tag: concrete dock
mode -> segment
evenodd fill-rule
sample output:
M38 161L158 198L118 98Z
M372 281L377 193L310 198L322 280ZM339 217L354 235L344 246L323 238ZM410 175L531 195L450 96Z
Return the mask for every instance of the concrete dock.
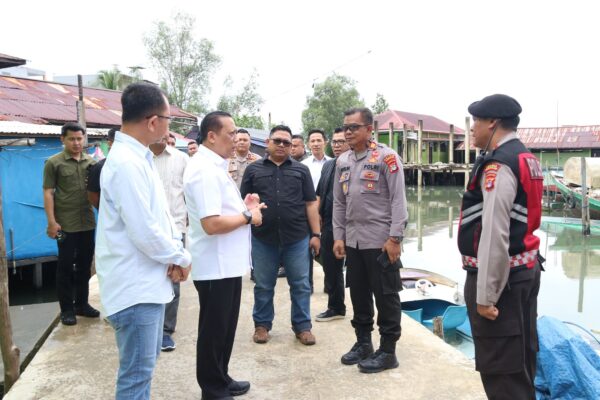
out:
M349 309L347 319L321 323L313 322L313 331L318 343L313 346L303 346L296 340L290 327L290 302L286 279L278 279L275 300L276 315L271 339L267 344L259 345L252 342L253 326L252 315L253 283L245 276L239 323L230 368L230 375L236 379L251 381L251 390L239 399L407 399L486 399L483 388L472 362L461 353L436 337L415 321L406 316L402 317L402 335L396 351L401 367L377 374L361 374L355 366L343 366L339 358L354 344L354 334L349 322L352 314L348 292L346 302ZM113 399L118 358L113 329L102 319L78 318L78 324L71 327L58 324L4 400L53 399ZM198 299L192 281L182 283L177 331L173 337L177 344L176 351L161 354L156 367L152 388L152 399L200 399L201 393L195 378L195 347L198 316ZM323 293L323 269L315 263L315 293L312 297L311 310L313 316L326 309L327 295ZM92 278L90 285L90 301L95 307L100 305L96 279ZM379 339L376 330L373 339L376 347Z

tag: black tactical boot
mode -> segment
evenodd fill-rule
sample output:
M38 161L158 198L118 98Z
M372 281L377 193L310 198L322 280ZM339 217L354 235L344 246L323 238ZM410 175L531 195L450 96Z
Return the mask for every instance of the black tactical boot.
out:
M366 336L360 336L356 339L358 340L353 346L350 351L342 356L341 359L342 364L349 365L353 365L368 357L373 353L374 349L371 340L371 336L370 335Z
M389 369L397 368L399 364L397 359L395 353L388 353L380 349L379 349L369 357L359 362L358 365L360 372L365 373L375 373L383 371Z

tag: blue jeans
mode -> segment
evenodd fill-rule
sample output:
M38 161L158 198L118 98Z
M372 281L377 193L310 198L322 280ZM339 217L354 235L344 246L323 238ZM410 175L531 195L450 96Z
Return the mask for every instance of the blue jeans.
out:
M119 353L119 368L116 386L116 400L150 399L150 393L152 374L160 351L163 329L165 304L137 304L107 317L114 329Z
M291 307L291 318L292 328L296 334L311 329L310 304L311 290L309 280L309 240L308 236L300 241L286 245L269 245L252 236L252 258L255 280L254 294L255 302L253 312L255 327L261 326L271 331L274 315L274 308L273 304L274 290L276 284L278 268L281 262L285 268L287 280L290 287Z

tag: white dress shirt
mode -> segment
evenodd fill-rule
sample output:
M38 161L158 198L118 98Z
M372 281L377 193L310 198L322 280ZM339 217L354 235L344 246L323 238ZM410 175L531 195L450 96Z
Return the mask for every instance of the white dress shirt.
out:
M163 184L169 208L170 213L174 220L177 227L180 232L185 232L187 216L183 190L183 174L191 157L171 146L167 145L162 153L157 156L153 156L154 162L159 176Z
M313 184L315 191L316 191L317 186L320 179L321 173L322 168L326 161L332 158L324 154L323 158L320 160L317 159L312 155L301 162L306 165L307 165L310 171Z
M251 232L250 225L244 225L228 233L209 235L202 228L201 219L210 216L225 216L241 214L246 208L235 182L228 173L228 161L201 144L198 151L191 160L184 174L184 189L189 218L188 245L194 260L198 260L191 273L193 280L213 280L244 276L251 266L250 245Z
M109 316L136 304L147 303L161 304L170 302L173 297L172 283L167 276L167 268L170 263L186 267L191 264L191 256L183 247L180 234L170 216L164 191L154 165L152 152L138 141L126 134L117 131L114 143L104 165L100 180L101 192L96 241L96 269L99 281L102 304Z

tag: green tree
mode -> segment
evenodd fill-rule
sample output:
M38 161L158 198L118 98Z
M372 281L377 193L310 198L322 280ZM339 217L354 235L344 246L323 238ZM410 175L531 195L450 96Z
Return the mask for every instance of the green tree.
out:
M262 97L258 92L258 74L255 69L249 77L246 83L242 88L239 93L232 94L228 94L233 86L233 79L228 76L224 82L225 92L219 99L217 106L218 110L229 112L234 118L238 126L249 128L264 129L265 124L259 114L260 108L264 101Z
M110 70L100 70L98 73L98 77L95 85L99 87L114 90L122 90L124 85L124 81L123 76L116 65Z
M302 119L303 129L305 133L312 129L323 129L329 137L335 128L342 125L344 116L344 111L353 107L364 107L364 103L359 94L354 82L350 77L334 74L325 79L322 83L315 84L313 95L307 97L306 107L302 112Z
M214 44L210 40L204 39L197 40L194 36L195 17L179 11L168 25L165 21L155 21L153 30L144 37L144 42L153 66L158 73L161 87L165 89L171 103L182 109L192 112L199 113L206 110L205 97L210 91L209 80L222 59L214 52Z
M375 102L372 106L372 111L374 115L380 114L388 110L389 109L389 105L387 101L382 94L378 93L377 92Z

